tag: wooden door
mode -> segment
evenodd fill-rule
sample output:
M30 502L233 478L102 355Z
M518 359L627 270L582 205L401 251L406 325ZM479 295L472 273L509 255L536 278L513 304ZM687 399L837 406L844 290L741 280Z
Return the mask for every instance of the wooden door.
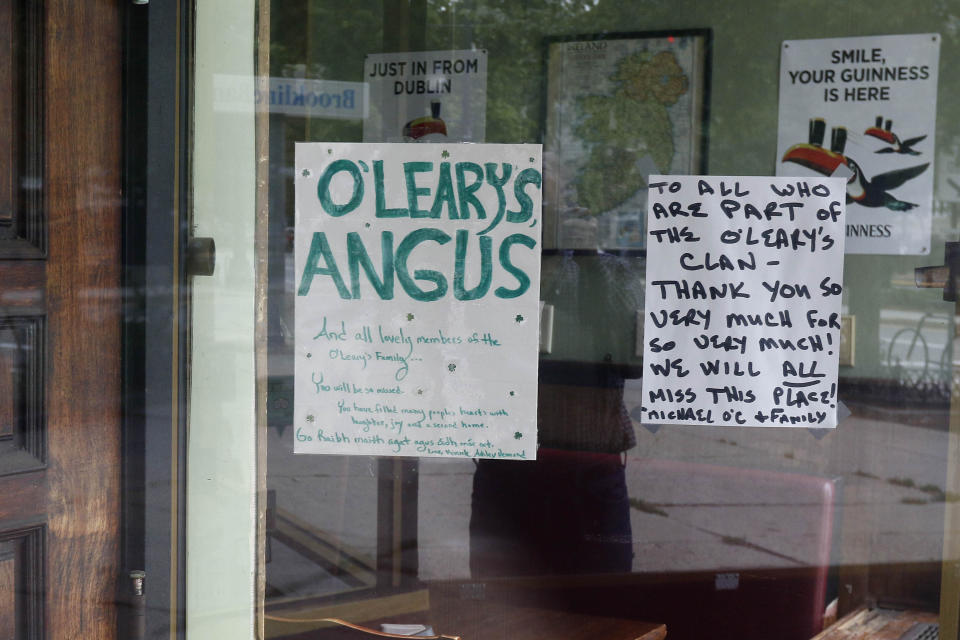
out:
M8 0L0 4L0 222L0 640L28 638L108 638L116 636L116 584L119 554L120 460L120 264L121 26L118 2L61 0Z

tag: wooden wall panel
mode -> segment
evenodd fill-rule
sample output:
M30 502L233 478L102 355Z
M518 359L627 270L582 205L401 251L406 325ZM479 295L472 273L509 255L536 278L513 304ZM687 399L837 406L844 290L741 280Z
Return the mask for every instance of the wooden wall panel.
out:
M44 601L42 596L44 584L43 568L44 562L44 527L39 525L32 527L0 531L0 640L40 640L45 638Z
M15 0L0 5L0 84L6 106L0 108L0 151L0 205L11 200L6 221L0 212L0 420L0 639L116 638L116 596L119 571L120 492L121 216L121 6L119 1Z
M19 95L17 84L17 32L15 18L17 2L2 2L0 6L0 61L0 95L7 98L0 101L0 226L9 226L16 206L15 188L18 171L16 160L18 147L17 138L17 101L9 98Z
M17 640L17 605L16 554L11 544L0 544L0 640Z
M17 378L19 354L16 331L9 327L0 327L0 442L13 439L18 413L18 387Z
M121 92L122 34L119 1L46 0L44 94L65 99L46 100L44 129L49 246L47 265L48 327L51 354L48 399L49 521L48 584L57 589L47 597L47 619L59 638L111 638L116 636L116 582L119 571L120 455L121 251Z
M39 0L14 0L0 3L0 95L3 99L0 103L0 258L39 258L44 256L46 241L43 206L42 143L42 92L41 73L44 57L43 2Z
M0 477L13 473L42 468L44 464L47 438L47 423L45 419L46 372L46 347L45 316L28 316L0 315Z

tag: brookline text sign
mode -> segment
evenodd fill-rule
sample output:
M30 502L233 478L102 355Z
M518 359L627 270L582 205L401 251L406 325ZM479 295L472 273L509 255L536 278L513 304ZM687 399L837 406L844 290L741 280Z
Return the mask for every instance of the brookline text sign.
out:
M682 424L835 428L836 424L846 184L843 178L807 178L651 176L649 190L647 276L645 304L642 419L643 424Z
M297 143L295 195L296 332L294 436L296 453L535 459L536 429L541 207L541 149L539 145L349 144Z
M368 99L368 83L321 80L317 79L276 77L255 79L248 76L216 74L214 78L214 106L217 111L241 113L255 110L268 110L272 113L301 117L360 120L367 117Z

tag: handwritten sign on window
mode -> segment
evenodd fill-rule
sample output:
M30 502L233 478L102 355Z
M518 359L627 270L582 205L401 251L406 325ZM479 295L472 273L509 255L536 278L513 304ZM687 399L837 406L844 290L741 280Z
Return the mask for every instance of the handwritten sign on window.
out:
M683 424L835 428L836 420L846 183L842 178L807 178L650 176L646 297L645 303L642 422L652 424Z
M348 144L309 143L296 145L295 308L295 452L395 456L475 457L526 460L535 459L542 173L540 145Z

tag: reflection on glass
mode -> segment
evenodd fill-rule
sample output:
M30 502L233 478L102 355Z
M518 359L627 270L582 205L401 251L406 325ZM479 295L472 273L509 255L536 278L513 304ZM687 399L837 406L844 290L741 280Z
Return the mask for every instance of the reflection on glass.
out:
M538 621L560 611L575 621L623 621L628 633L646 623L666 623L670 638L811 638L838 619L879 604L877 619L937 619L941 586L945 514L957 495L948 485L949 403L954 389L954 309L935 291L914 288L912 268L938 263L944 241L958 239L960 198L947 188L958 172L938 173L929 256L846 255L843 314L855 318L856 364L841 367L839 396L850 413L834 431L640 425L645 259L639 252L548 250L542 261L541 299L554 308L552 351L541 355L537 463L454 460L395 460L292 455L293 254L293 143L300 141L361 141L363 120L294 113L287 108L271 116L271 410L267 485L273 497L268 517L267 622L274 636L329 637L315 625L282 622L341 614L361 623L404 622L430 624L442 634L479 626L479 637L514 637L517 610L533 606ZM897 2L853 2L843 16L797 4L659 2L422 2L421 10L399 11L376 2L339 5L315 1L273 6L272 77L361 84L366 55L412 51L487 49L486 142L539 142L546 77L544 37L709 26L715 34L709 115L709 171L718 175L771 175L775 158L778 57L757 51L777 52L784 39L877 33L892 15L903 33L945 33L959 12L945 3L920 3L908 12ZM936 147L955 155L960 135L953 112L958 88L942 83ZM942 65L954 65L960 55L960 37L946 34L942 44ZM545 160L545 182L557 182L560 159Z
M376 477L373 460L335 456L293 456L288 429L271 430L269 464L272 471L268 482L269 500L267 534L268 555L267 598L277 600L322 596L376 586Z

